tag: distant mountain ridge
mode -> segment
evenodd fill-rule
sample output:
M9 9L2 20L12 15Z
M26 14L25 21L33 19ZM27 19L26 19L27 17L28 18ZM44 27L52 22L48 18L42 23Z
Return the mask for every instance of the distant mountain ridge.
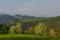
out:
M18 19L14 17L9 15L0 15L0 24L3 23L3 24L9 22L11 22L16 20Z
M29 18L35 19L36 20L45 19L45 17L37 17L24 15L25 16L21 15L17 15L13 16L11 15L0 14L0 24L3 23L13 22L13 21L26 19Z

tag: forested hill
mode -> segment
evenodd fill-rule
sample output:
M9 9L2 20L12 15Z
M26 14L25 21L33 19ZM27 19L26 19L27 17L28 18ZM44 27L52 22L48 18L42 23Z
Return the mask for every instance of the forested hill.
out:
M11 22L19 20L22 20L30 18L37 20L42 19L46 19L43 17L39 18L41 17L36 17L24 15L25 16L21 15L16 15L14 16L2 14L0 16L0 24L5 23Z
M0 34L9 34L7 33L12 34L35 34L33 35L37 34L36 35L44 36L48 36L51 37L49 36L54 37L60 37L60 16L52 17L38 17L23 15L25 16L21 15L17 15L13 16L9 15L0 15Z
M12 16L8 15L6 15L2 14L1 16L0 14L0 24L4 23L3 24L5 23L12 22L16 20L18 20L18 19Z

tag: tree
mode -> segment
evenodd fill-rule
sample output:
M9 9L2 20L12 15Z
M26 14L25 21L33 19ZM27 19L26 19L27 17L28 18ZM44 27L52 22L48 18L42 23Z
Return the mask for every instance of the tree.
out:
M50 37L56 37L56 34L54 29L50 29L49 34Z
M21 25L22 24L18 23L15 25L10 27L9 32L9 33L14 34L20 34L21 32Z
M11 26L8 32L10 34L14 34L14 32L15 26Z
M30 26L32 27L29 27L26 31L26 33L31 34L35 33L34 32L34 27Z
M7 25L3 24L0 24L0 34L4 34L8 33L9 27L8 29Z
M21 28L21 24L19 23L18 22L15 28L15 31L19 34L20 34L22 29Z
M39 23L39 24L35 26L35 34L37 34L41 36L45 36L46 34L46 29L47 29L46 25L43 24L45 23Z

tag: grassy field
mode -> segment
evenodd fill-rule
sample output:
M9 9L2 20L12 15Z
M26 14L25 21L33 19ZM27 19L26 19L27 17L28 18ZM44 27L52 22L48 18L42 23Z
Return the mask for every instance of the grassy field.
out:
M60 40L60 38L53 38L41 37L36 35L32 35L22 34L5 34L7 35L1 34L0 36L0 40Z

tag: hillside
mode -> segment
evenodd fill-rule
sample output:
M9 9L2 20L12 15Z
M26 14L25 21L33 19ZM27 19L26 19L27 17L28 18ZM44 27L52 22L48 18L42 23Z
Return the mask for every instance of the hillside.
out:
M4 23L2 24L6 23L15 21L20 20L22 20L30 18L37 20L42 19L44 19L44 17L39 18L41 17L36 17L24 15L25 16L21 15L16 15L14 16L10 15L0 14L0 24Z
M28 16L24 15L26 16L21 15L17 15L13 16L9 15L0 15L0 34L9 34L7 33L12 34L32 34L37 35L35 34L42 36L47 36L51 37L49 36L54 37L60 37L60 16L52 17L38 17Z
M8 15L0 15L0 24L2 24L15 21L18 20L18 19L12 16Z

